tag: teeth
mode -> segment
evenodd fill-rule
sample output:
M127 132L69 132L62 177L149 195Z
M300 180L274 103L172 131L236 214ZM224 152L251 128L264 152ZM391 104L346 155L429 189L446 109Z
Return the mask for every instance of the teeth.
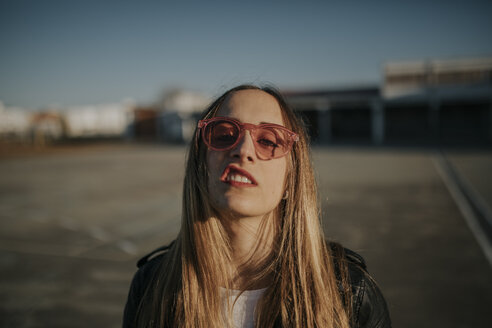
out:
M229 174L226 179L228 181L233 181L245 183L249 183L252 184L252 181L246 177L238 174Z

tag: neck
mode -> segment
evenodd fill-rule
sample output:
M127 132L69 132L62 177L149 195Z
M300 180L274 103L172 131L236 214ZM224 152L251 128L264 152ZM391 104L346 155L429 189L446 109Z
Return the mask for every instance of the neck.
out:
M258 217L236 218L231 220L227 220L225 227L229 235L232 251L232 257L233 263L231 263L233 269L236 273L233 284L234 288L243 289L241 288L255 289L268 286L269 279L264 273L266 267L269 263L268 259L272 252L273 234L274 236L273 225L273 212L263 217Z

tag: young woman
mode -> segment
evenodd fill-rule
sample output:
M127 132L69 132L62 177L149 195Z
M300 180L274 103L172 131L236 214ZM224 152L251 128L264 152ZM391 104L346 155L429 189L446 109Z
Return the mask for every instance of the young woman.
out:
M184 184L182 222L180 233L172 244L155 251L138 262L139 269L132 282L124 315L123 327L391 327L385 301L375 283L367 273L361 257L337 244L325 242L322 234L316 186L311 165L307 138L302 124L277 91L243 84L228 91L211 104L198 124L194 139L189 149Z

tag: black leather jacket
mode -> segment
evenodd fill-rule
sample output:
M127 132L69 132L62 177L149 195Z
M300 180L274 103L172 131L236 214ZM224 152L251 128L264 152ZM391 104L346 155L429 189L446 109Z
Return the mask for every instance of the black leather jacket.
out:
M351 319L353 328L387 328L391 327L390 317L384 297L375 282L368 274L364 260L359 254L347 249L343 249L344 257L344 261L347 266L350 283L352 291L352 317ZM138 261L137 266L139 268L132 281L124 313L123 322L123 328L131 328L135 327L136 312L147 286L150 282L153 275L166 255L169 246L164 246L152 252ZM340 274L339 262L335 261L335 269L338 281L341 281ZM341 282L338 287L342 289ZM332 250L335 245L331 244Z

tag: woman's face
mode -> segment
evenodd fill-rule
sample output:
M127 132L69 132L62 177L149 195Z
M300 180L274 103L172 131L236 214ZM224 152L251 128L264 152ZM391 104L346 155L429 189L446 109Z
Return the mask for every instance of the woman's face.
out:
M208 149L207 154L207 163L209 172L208 189L213 206L222 215L237 217L260 217L273 211L279 203L283 195L287 164L286 156L280 158L268 160L262 160L258 158L249 130L245 132L244 137L235 148L227 151L216 151ZM229 117L236 119L243 123L251 123L256 125L262 123L272 123L284 125L280 107L275 98L264 91L258 90L242 90L231 93L218 110L216 116ZM248 180L242 179L247 176Z

